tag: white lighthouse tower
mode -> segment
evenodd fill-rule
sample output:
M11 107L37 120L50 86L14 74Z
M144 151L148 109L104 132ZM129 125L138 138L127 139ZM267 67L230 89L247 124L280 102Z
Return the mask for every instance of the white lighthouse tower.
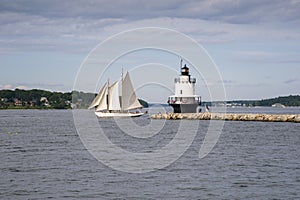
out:
M175 84L175 94L171 96L168 97L168 104L173 107L174 111L174 113L195 113L200 111L201 97L197 95L195 95L195 88L196 78L191 78L190 74L189 73L189 69L185 64L183 68L182 65L182 59L181 62L181 73L179 77L180 78L175 78L174 82Z

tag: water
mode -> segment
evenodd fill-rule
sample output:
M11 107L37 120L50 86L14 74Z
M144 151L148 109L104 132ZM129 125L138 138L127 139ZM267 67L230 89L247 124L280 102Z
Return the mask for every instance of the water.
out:
M300 124L293 123L251 122L226 121L221 135L217 144L212 151L203 159L198 158L199 149L208 126L208 121L200 121L200 126L195 139L187 151L175 162L165 168L148 173L136 174L127 173L114 170L104 165L91 156L85 149L75 129L71 111L64 110L60 111L56 110L47 111L37 110L0 110L0 199L44 199L48 198L61 199L295 199L300 198L300 147ZM165 145L173 138L180 121L168 121L161 133L148 139L136 138L120 134L113 120L108 119L98 122L110 132L109 139L115 143L130 151L142 151L146 152L152 149L158 149ZM137 124L149 124L149 119L145 117L134 119ZM291 113L300 113L297 108L285 110ZM236 112L241 112L245 110L232 109ZM275 110L262 110L271 113ZM283 109L275 112L285 112ZM255 112L261 111L255 108ZM190 131L188 126L186 131Z

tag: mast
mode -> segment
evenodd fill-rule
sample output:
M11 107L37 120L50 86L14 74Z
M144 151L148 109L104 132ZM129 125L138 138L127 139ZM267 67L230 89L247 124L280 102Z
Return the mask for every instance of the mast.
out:
M107 111L109 111L109 80L108 78L107 85Z
M180 65L180 71L181 71L183 60L181 58Z
M123 68L122 66L121 73L121 111L123 111Z

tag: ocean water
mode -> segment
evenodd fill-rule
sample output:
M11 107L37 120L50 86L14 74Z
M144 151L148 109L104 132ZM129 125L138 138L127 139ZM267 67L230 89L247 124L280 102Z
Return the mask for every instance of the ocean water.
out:
M295 123L269 122L248 122L226 121L217 144L206 157L199 159L198 153L208 127L209 121L200 121L196 136L191 145L181 157L167 167L146 173L128 173L115 170L101 163L88 152L81 141L75 129L72 111L64 110L0 110L0 199L134 199L300 199L300 124ZM161 148L172 140L178 128L180 121L166 121L162 130L155 136L148 138L137 138L123 134L113 119L98 120L101 127L109 133L108 138L116 144L129 151L138 152L145 152ZM299 108L274 109L270 108L231 108L229 112L280 113L300 113ZM149 125L150 118L145 117L135 118L134 122L140 126ZM193 126L188 126L185 131L189 132Z

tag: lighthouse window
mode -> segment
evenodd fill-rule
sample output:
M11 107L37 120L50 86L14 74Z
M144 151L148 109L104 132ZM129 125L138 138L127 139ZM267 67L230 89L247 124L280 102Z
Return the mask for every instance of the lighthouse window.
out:
M180 90L180 94L182 94L182 90Z

